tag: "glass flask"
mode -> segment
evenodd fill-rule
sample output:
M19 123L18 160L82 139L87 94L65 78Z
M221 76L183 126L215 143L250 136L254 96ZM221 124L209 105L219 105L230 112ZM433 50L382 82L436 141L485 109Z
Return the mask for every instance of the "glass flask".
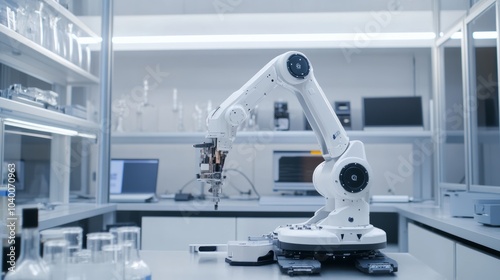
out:
M124 257L124 280L151 280L152 278L151 271L147 264L141 259L139 252L140 244L139 246L140 238L140 227L121 227L117 229L118 239L118 243L123 247Z
M50 273L47 265L40 256L38 224L38 208L24 208L22 212L23 222L22 221L21 244L21 252L18 260L17 260L14 268L8 272L4 279L5 280L50 280Z

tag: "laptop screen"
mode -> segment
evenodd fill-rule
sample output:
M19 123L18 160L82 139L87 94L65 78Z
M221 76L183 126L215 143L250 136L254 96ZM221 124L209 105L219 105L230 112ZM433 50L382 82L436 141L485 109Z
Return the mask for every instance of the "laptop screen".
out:
M155 193L156 189L158 173L159 159L112 159L110 166L110 194L135 193Z

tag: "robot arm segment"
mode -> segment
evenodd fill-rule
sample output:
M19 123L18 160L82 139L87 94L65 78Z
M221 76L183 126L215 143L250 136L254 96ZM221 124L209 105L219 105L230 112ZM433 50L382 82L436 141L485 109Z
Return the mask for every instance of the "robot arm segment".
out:
M313 69L305 55L298 52L287 52L276 57L266 65L244 85L230 96L216 109L208 116L207 121L208 131L206 137L210 142L194 146L201 149L200 162L200 172L198 179L210 183L216 208L218 203L223 179L222 172L225 158L236 136L237 127L248 118L249 112L266 96L277 86L282 86L296 95L319 142L324 157L326 161L336 160L346 151L349 145L349 139L337 116L331 107L324 93L314 77Z

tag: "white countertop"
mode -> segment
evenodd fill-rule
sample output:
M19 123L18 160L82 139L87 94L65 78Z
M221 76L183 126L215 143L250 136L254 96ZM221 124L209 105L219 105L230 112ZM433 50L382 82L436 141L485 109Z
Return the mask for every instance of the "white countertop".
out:
M260 204L258 200L246 200L222 199L219 205L217 212L287 212L291 213L306 212L314 212L319 209L322 205L313 202L309 204L299 203L301 204L279 205L272 205L268 204L264 205ZM210 198L203 200L195 200L179 202L172 199L162 199L157 202L147 203L116 203L117 211L172 211L189 212L193 211L200 212L207 212L214 211L214 204ZM372 212L396 212L395 204L387 203L377 203L370 206Z
M484 225L479 223L472 218L452 217L448 212L443 210L436 206L417 203L412 203L408 204L401 204L396 207L399 214L407 218L437 229L452 235L478 244L495 250L500 252L500 227L493 227Z
M115 212L116 208L116 204L106 204L100 205L93 203L70 203L68 204L56 205L53 210L39 210L39 229L41 230L59 226L65 224L96 216ZM23 208L34 207L40 207L36 204L27 204L21 205L15 211L20 215Z
M500 252L500 227L492 227L483 225L470 218L457 218L444 211L434 204L413 202L415 203L374 203L370 204L370 212L387 212L398 213L401 217L416 221L452 235L492 249ZM177 202L171 200L161 200L156 203L134 203L117 204L117 211L152 211L178 213L189 213L195 215L200 214L217 216L216 213L231 215L239 215L243 214L260 216L264 214L272 217L273 213L284 213L288 216L292 216L296 214L313 213L322 206L320 205L260 205L258 201L222 200L219 204L219 210L215 212L211 200L197 200L186 202Z
M302 279L314 277L316 279L366 279L372 277L379 279L389 279L422 280L443 279L445 278L423 263L407 253L385 253L390 257L397 261L399 270L393 274L383 275L369 276L359 271L353 266L344 266L340 265L326 266L322 267L320 275L312 276L295 276L291 277L281 272L277 264L273 264L261 266L231 266L225 262L226 252L202 253L190 253L186 251L141 251L141 257L148 264L152 271L152 279L179 279L188 280L209 279L226 280L264 279L268 280L277 279Z

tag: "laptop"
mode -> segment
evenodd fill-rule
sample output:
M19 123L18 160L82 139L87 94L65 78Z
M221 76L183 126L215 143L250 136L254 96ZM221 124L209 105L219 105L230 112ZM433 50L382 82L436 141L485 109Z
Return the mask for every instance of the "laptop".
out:
M156 194L159 160L157 159L112 159L110 165L110 202L119 203L136 203L156 201Z

